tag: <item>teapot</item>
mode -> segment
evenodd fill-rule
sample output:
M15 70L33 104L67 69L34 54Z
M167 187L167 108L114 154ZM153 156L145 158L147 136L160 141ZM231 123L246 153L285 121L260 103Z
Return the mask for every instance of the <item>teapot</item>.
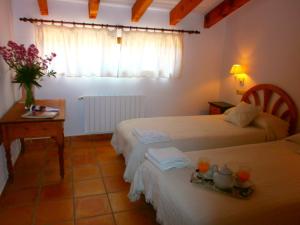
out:
M234 184L234 180L233 173L228 167L226 164L225 165L218 170L219 171L214 172L213 176L213 180L215 184L215 186L221 189L228 189L232 188Z
M204 178L209 180L213 180L213 176L216 171L218 171L218 167L217 165L214 165L210 166L209 170L204 174Z

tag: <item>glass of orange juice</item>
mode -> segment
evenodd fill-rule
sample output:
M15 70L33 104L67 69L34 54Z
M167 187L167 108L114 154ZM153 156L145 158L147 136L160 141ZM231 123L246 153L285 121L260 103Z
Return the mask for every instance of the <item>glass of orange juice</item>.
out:
M207 172L208 171L210 166L210 162L207 158L201 157L200 159L199 157L198 164L198 168L199 172L203 174Z
M251 171L249 167L245 166L240 166L239 169L236 174L237 180L242 183L243 183L249 180L251 175L250 173Z

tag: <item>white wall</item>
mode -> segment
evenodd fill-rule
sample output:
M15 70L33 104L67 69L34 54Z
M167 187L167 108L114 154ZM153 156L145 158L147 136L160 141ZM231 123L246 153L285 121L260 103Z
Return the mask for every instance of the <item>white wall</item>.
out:
M221 81L220 98L236 104L240 100L240 96L234 94L237 86L233 78L229 75L229 71L232 64L239 63L246 66L249 77L246 83L245 89L257 83L270 83L279 86L288 92L294 100L300 111L300 90L299 86L300 66L300 0L252 0L227 19L226 33L224 55L224 63Z
M7 66L0 56L0 117L10 108L14 101L14 91L13 86L10 81L11 74ZM11 4L10 0L1 0L0 3L0 46L3 46L7 44L8 40L11 40L12 36L11 27L11 22L12 18L11 13ZM2 144L0 147L0 195L2 191L6 182L8 173L7 172L5 152ZM12 158L14 162L20 150L19 142L14 142L12 145Z
M75 78L59 77L55 79L45 80L41 89L37 90L37 97L42 98L65 98L67 101L67 120L65 126L65 134L70 135L83 134L83 116L82 103L76 99L82 95L94 95L102 93L133 94L142 94L146 95L146 116L179 115L189 115L193 114L206 113L208 109L207 101L218 99L219 93L219 79L222 62L222 52L224 40L225 25L221 22L216 28L207 30L201 30L201 35L185 35L184 43L183 73L181 79L171 80L156 80L124 78ZM27 44L34 42L34 34L32 24L18 21L18 17L36 17L40 18L36 0L25 0L23 1L13 0L14 28L17 41ZM53 1L48 1L49 7L49 16L47 18L81 21L87 21L88 16L87 9L87 4L55 0ZM100 4L100 12L97 20L92 22L116 24L130 24L131 12L131 8L105 6ZM168 11L148 10L137 25L142 26L168 27ZM196 14L191 14L183 20L179 27L187 29L198 29L202 28L203 18Z

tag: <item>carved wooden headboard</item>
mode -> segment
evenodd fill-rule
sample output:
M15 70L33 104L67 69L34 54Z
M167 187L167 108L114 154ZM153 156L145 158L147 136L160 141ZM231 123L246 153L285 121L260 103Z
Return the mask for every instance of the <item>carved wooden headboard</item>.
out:
M271 84L259 84L249 89L243 96L241 100L246 102L254 104L262 107L263 112L267 112L284 120L288 121L290 125L289 128L289 134L293 134L295 132L297 124L298 116L297 108L294 102L290 96L286 92L280 88Z

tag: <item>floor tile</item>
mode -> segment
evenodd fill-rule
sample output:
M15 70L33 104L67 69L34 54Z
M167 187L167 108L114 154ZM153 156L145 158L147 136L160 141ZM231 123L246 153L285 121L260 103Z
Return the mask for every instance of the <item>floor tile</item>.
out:
M91 141L85 140L79 140L77 141L71 140L71 146L73 149L80 148L89 148L93 147L93 145Z
M99 167L97 165L89 164L90 165L86 165L78 167L74 167L73 172L73 176L74 180L79 181L77 180L82 180L95 178L100 177L101 173L100 175Z
M109 154L116 153L114 149L111 145L104 145L100 147L95 147L95 153L98 154Z
M46 157L46 151L44 150L40 150L42 151L30 152L26 152L21 155L20 156L19 161L24 161L22 162L28 161L26 162L30 161L29 162L39 163L44 161Z
M123 192L110 193L108 194L111 205L113 212L118 212L132 209L143 208L147 207L148 205L141 199L135 202L131 202L128 197L128 191L121 191Z
M74 183L75 195L77 197L87 196L92 195L103 194L105 193L105 189L104 184L102 180L102 178L97 178L99 179L86 180Z
M61 178L60 173L59 167L54 167L56 168L50 168L45 170L42 176L41 181L42 179L42 184L43 186L53 184L70 181L72 178L72 173L70 169L66 168L65 169L64 178Z
M116 221L119 225L151 224L155 224L155 211L142 200L135 203L128 202L127 194L129 190L130 184L126 183L122 178L125 166L123 157L116 154L109 140L104 140L102 135L98 136L93 136L65 138L65 152L64 156L65 168L65 179L60 179L57 147L54 141L50 139L26 141L26 149L24 154L19 157L15 167L15 179L14 183L8 184L0 200L0 224L9 225L115 225ZM112 207L116 213L112 215ZM76 214L76 221L73 220ZM38 199L38 205L35 204Z
M72 164L76 167L89 164L96 164L97 162L97 161L94 154L90 153L86 153L84 154L77 154L72 157Z
M24 206L9 208L0 210L0 223L4 225L31 225L33 220L33 213L34 205L29 205L31 206Z
M91 140L97 142L97 143L102 142L108 142L110 143L112 138L112 134L97 134L99 135L95 134L97 135L91 135Z
M120 191L129 190L130 186L130 184L124 181L124 179L120 176L113 176L109 177L104 177L104 181L107 192L111 193L112 192L116 192Z
M45 168L46 170L57 169L55 170L59 169L59 161L58 157L56 158L48 159L50 158L48 158L45 163ZM71 158L66 158L65 156L64 161L64 168L66 169L70 169L72 167L72 163Z
M82 219L81 219L77 221L77 225L115 225L113 216L111 214L109 215L99 216L90 218Z
M71 150L73 156L79 155L79 156L87 154L94 154L95 150L93 147L81 147L79 148L73 148L72 151Z
M36 218L36 225L57 224L61 222L68 221L72 221L73 217L73 200L71 199L67 199L65 200L55 201L41 202L39 205L37 209Z
M43 166L44 168L44 163L45 159L36 159L34 160L22 158L22 155L17 161L15 165L15 171L17 172L21 171L19 172L37 173L42 170Z
M35 204L34 203L37 198L38 193L38 189L36 188L32 188L34 189L27 189L16 191L6 191L3 193L2 194L0 198L0 208L9 207L15 206L18 205Z
M60 222L53 224L50 225L75 225L74 222L75 221L63 221L65 222Z
M98 151L98 152L95 153L95 158L100 164L105 163L110 163L117 162L124 163L124 159L122 155L118 155L114 152L103 153Z
M111 210L109 202L107 195L97 195L95 196L85 197L76 199L76 216L77 218L81 218L95 216L111 213Z
M111 142L111 140L92 140L93 147L97 148L106 147L106 146L108 147L112 147Z
M50 139L53 141L50 141L50 142L46 144L46 149L58 149L58 145L56 141L54 139ZM64 147L69 145L67 144L66 143Z
M59 159L58 150L59 149L54 148L56 149L52 149L48 150L47 149L46 156L47 161L53 160L57 160ZM71 156L71 150L65 150L64 148L64 158L65 160L70 158Z
M29 172L15 171L13 183L8 183L7 185L7 189L18 190L29 188L33 188L38 187L40 180L40 171L36 172Z
M140 224L147 225L158 225L158 223L156 222L154 210L150 209L141 209L137 210L134 210L117 213L115 215L116 224L119 225L142 225Z
M51 185L43 186L41 191L40 200L41 201L47 201L63 199L68 198L72 198L73 196L72 184L69 182L62 182L60 183Z
M122 163L118 162L114 162L112 163L104 163L100 164L101 172L103 176L115 176L117 175L122 176L124 172L125 168L125 165Z

